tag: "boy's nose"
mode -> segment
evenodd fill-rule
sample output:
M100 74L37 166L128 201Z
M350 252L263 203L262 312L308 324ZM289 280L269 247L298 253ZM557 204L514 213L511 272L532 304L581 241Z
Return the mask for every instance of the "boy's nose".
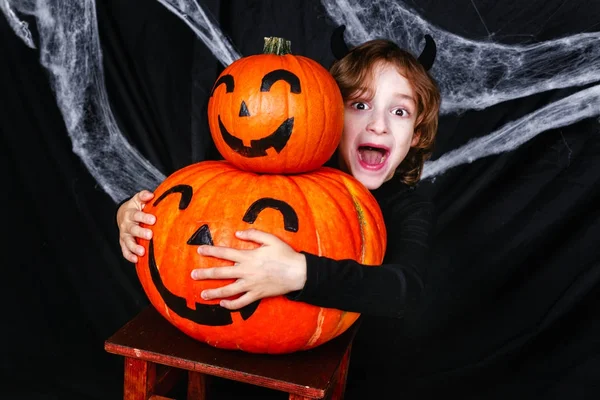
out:
M373 118L371 119L367 125L367 130L370 132L377 134L384 134L388 132L387 123L385 117L385 116L378 114L373 114Z

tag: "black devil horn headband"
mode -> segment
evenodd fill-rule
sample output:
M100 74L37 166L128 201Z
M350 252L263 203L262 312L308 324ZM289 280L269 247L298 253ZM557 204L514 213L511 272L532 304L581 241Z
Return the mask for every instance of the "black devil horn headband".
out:
M332 32L331 39L331 49L334 57L338 60L344 57L350 50L344 39L345 25L340 25ZM427 34L424 36L425 40L425 45L421 53L418 57L418 61L422 64L425 70L429 70L432 66L435 60L436 54L436 45L431 35Z

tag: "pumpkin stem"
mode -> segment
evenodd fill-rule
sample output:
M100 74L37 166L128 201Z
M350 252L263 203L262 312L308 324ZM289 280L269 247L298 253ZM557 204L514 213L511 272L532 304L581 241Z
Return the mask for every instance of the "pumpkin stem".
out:
M264 43L263 54L273 54L282 56L287 54L291 54L291 41L287 40L283 38L273 37L264 37Z

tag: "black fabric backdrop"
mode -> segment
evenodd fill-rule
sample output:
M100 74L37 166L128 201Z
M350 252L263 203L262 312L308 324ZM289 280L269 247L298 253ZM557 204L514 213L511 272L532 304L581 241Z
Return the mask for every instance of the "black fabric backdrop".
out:
M406 333L420 342L407 357L407 369L436 382L457 382L459 396L463 383L471 385L491 379L487 399L494 393L519 398L536 393L542 398L591 399L600 397L600 244L600 131L597 117L543 133L516 149L451 169L434 181L424 181L418 189L434 198L439 213L433 264L421 324ZM122 389L122 359L104 352L103 341L148 303L131 265L121 258L114 213L116 204L101 188L75 153L37 51L26 47L0 17L1 161L7 182L3 185L3 275L0 301L3 305L1 377L11 384L0 389L11 398L68 399L118 399ZM148 0L98 0L97 8L108 93L122 133L165 175L187 164L217 156L210 143L205 114L207 93L222 67L188 27L156 1ZM534 42L600 29L600 3L582 1L454 1L447 2L413 1L408 3L426 19L442 28L468 38L488 38L488 30L500 33L491 39L508 44ZM216 17L242 55L260 53L262 36L283 36L293 41L293 51L330 65L329 34L335 26L317 1L201 1ZM441 117L435 158L475 137L493 131L505 123L576 90L564 88L500 104L481 111ZM202 77L191 86L192 73Z

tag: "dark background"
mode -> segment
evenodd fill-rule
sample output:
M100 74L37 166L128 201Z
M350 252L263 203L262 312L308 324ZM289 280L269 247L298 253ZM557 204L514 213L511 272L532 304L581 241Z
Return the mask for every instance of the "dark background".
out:
M434 381L481 382L492 379L491 391L515 398L536 392L540 398L599 399L600 361L600 131L597 116L541 134L515 150L454 168L432 181L425 181L418 188L435 200L438 214L434 258L421 325L413 333L420 343L406 359L415 364L409 367ZM3 273L0 294L3 307L1 371L5 398L66 399L117 399L122 393L122 358L103 352L103 341L148 304L132 265L122 259L115 220L116 203L101 188L75 153L37 51L27 47L0 17L0 97L1 165L7 182L3 186ZM195 161L214 157L204 114L208 91L222 67L188 27L156 1L148 0L98 0L97 8L107 87L113 110L125 135L164 175ZM585 1L458 1L412 1L407 3L427 20L451 32L472 39L489 40L488 31L499 32L490 39L507 44L538 42L573 34L600 30L600 3ZM330 65L329 34L335 26L317 1L204 1L242 55L260 53L263 36L282 36L292 40L294 53L314 58L325 66ZM485 109L441 117L435 158L473 138L493 131L504 124L581 88L545 92ZM191 86L192 76L202 76Z

